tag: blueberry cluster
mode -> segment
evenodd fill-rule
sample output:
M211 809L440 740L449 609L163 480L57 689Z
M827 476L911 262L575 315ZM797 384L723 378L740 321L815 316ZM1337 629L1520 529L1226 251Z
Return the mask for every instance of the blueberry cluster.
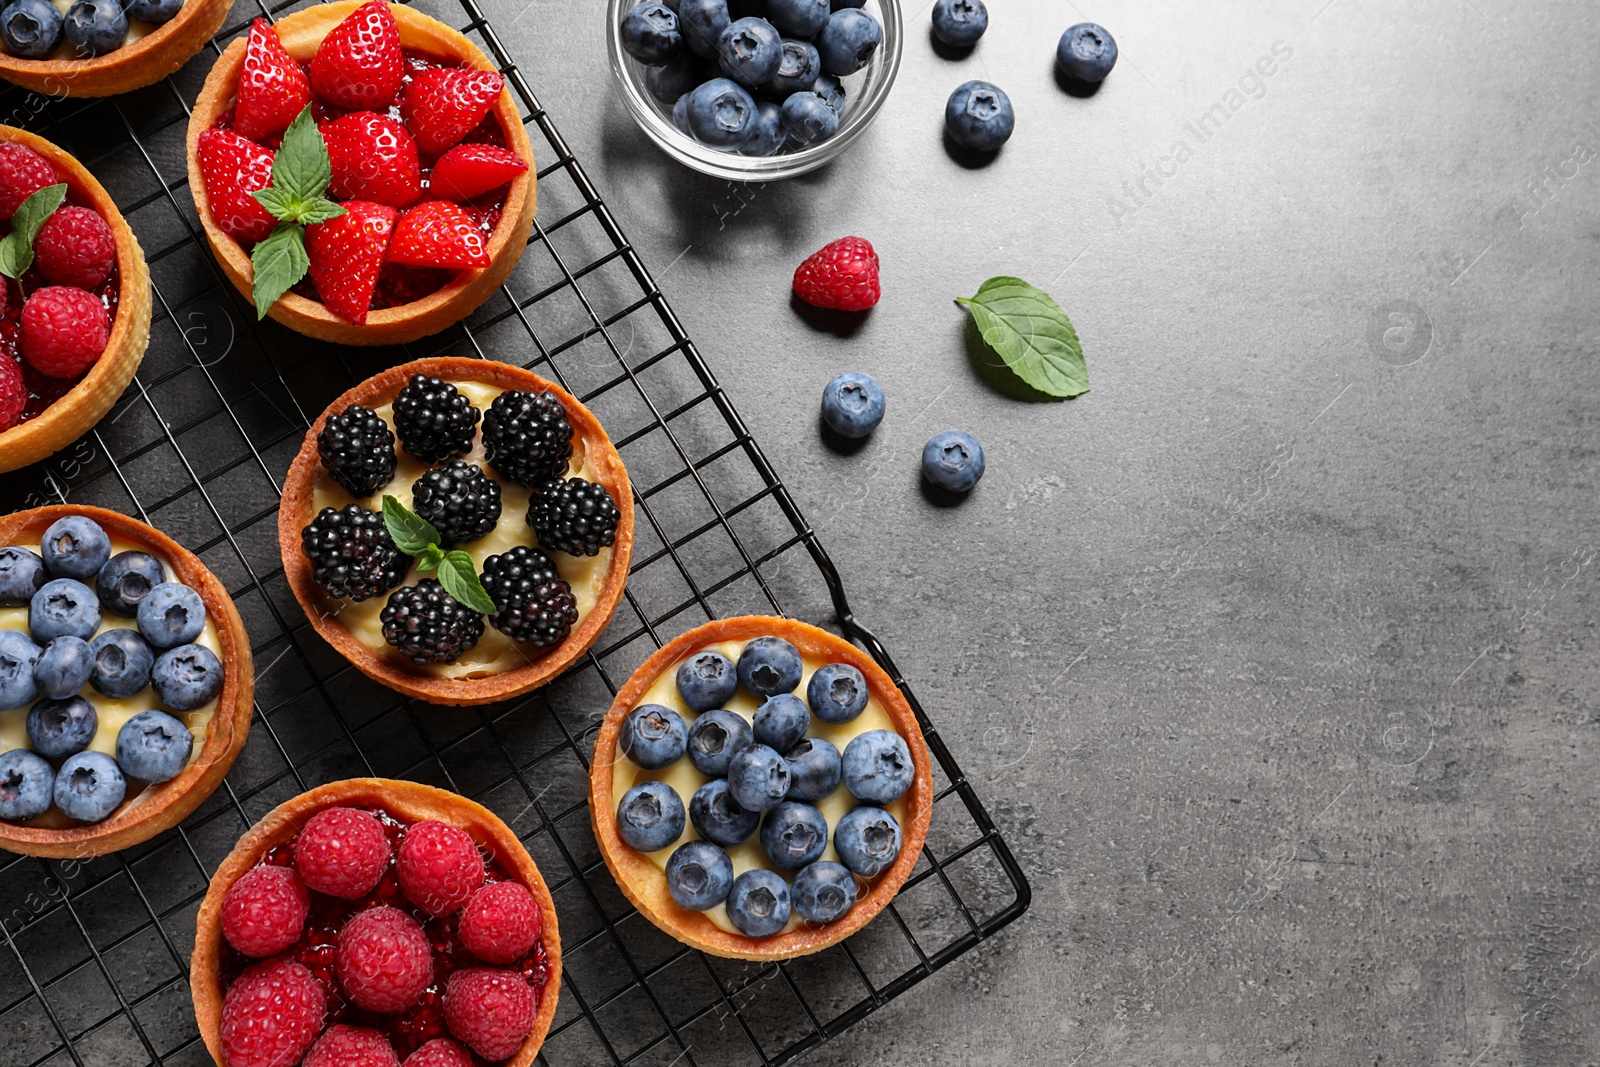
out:
M644 82L653 96L672 108L673 122L683 133L710 147L750 156L773 156L789 147L804 148L836 135L847 110L847 93L840 80L864 68L882 43L884 33L876 18L862 9L862 0L746 0L736 5L742 16L734 19L728 0L645 0L628 10L621 25L622 46L646 67Z
M847 372L830 380L824 388L821 409L822 422L832 431L843 437L857 439L869 436L882 421L886 407L885 396L878 382L864 372ZM923 477L934 490L949 494L965 494L975 486L984 473L985 459L981 444L969 432L949 429L936 435L924 445L921 462Z
M122 48L127 39L130 20L151 24L162 24L172 19L183 5L182 0L74 0L64 16L51 0L12 0L0 10L0 41L11 55L27 59L49 59L65 41L74 57L85 59L107 54Z
M891 730L868 730L853 738L842 753L826 739L807 736L813 720L834 725L852 722L865 709L870 695L865 677L851 664L829 663L811 674L803 699L795 694L804 670L799 650L781 638L766 636L748 642L736 663L714 651L701 651L680 664L675 679L682 702L697 714L688 726L676 711L661 705L640 705L623 720L618 741L623 755L645 770L663 770L685 757L709 780L695 791L687 807L672 786L652 779L629 788L618 804L616 823L621 840L642 853L665 849L682 837L687 822L699 836L676 847L664 866L668 890L677 905L702 912L722 903L733 926L748 937L765 937L781 932L793 915L820 925L841 919L856 903L860 879L874 878L889 868L901 852L902 830L886 807L909 790L916 772L906 740ZM842 785L858 803L831 830L837 862L821 858L830 842L830 826L816 804ZM772 868L751 869L736 877L727 852L757 835ZM723 707L741 686L762 701L752 721Z
M36 818L54 806L82 824L103 821L123 802L130 780L151 785L172 780L188 765L194 742L189 728L171 713L196 711L217 698L224 682L223 664L209 648L196 642L208 621L203 600L193 588L166 579L164 564L148 553L129 550L112 555L110 537L97 522L76 514L56 521L45 533L38 552L19 546L0 547L0 607L28 608L28 630L0 630L0 709L29 708L24 722L29 746L0 753L0 818L16 822ZM115 757L89 749L100 727L94 694L117 700L137 698L149 688L149 708L129 718L116 733ZM109 615L129 620L132 626L105 626Z

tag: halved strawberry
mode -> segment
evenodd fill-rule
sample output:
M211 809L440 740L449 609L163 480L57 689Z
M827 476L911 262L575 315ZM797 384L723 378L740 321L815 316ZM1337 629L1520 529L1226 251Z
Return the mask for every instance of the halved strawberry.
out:
M404 92L403 113L420 149L427 155L438 155L459 142L483 120L503 90L505 78L497 72L465 68L435 68L414 74Z
M379 275L395 228L396 210L390 206L366 201L352 200L344 203L345 215L306 227L305 242L309 260L309 273L325 306L340 317L356 324L365 323Z
M385 0L372 0L357 9L331 30L312 58L310 65L310 81L317 94L328 102L344 108L378 110L386 108L396 100L404 74L404 65L398 27Z
M258 17L251 25L237 95L235 127L240 134L253 140L264 141L281 135L293 119L311 100L311 87L305 72L287 51L273 26L264 19Z
M249 194L270 186L274 152L230 130L211 128L201 133L197 142L197 156L213 220L222 231L242 242L256 242L266 238L278 221Z
M444 201L427 201L405 212L396 223L388 254L389 262L421 266L452 268L482 268L491 265L484 234L470 214L455 204Z
M435 195L449 197L458 201L469 200L507 183L528 168L528 164L511 150L490 145L476 144L461 144L450 149L437 159L431 174L431 192Z
M336 198L368 200L396 207L408 207L421 197L420 171L417 147L412 137L400 122L375 112L363 111L348 114L319 128L329 155L332 171L330 194Z

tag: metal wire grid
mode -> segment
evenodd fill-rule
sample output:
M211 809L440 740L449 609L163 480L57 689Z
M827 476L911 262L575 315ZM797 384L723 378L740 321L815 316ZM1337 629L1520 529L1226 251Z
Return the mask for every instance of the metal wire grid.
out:
M206 1064L190 1008L186 974L194 917L212 870L248 825L286 798L322 782L364 773L417 779L448 787L488 804L522 837L556 895L566 969L560 1010L539 1061L548 1064L781 1064L850 1027L1025 912L1031 896L1025 878L974 792L879 641L855 619L830 559L474 1L446 14L502 65L536 133L540 208L527 254L501 293L463 325L407 348L375 352L326 347L254 319L209 258L185 188L183 136L188 107L212 58L258 14L273 18L305 4L239 3L208 53L156 87L107 101L53 100L13 89L0 94L0 119L43 133L78 155L111 191L148 251L157 303L151 345L135 385L95 431L53 460L0 480L0 503L11 509L61 500L112 506L158 525L194 548L232 591L254 639L257 710L249 742L223 787L180 827L125 853L80 862L13 858L0 867L0 919L10 954L0 957L0 1032L8 1064ZM466 353L520 363L561 382L593 408L612 434L634 479L639 534L626 602L594 651L562 679L527 699L477 710L441 709L401 699L355 672L314 635L284 584L274 535L281 479L312 417L348 385L402 358ZM918 712L936 761L936 809L924 857L893 906L847 944L783 965L742 964L703 956L666 937L633 911L610 880L591 836L584 794L593 733L612 693L652 650L705 619L752 611L786 613L834 620L884 664Z

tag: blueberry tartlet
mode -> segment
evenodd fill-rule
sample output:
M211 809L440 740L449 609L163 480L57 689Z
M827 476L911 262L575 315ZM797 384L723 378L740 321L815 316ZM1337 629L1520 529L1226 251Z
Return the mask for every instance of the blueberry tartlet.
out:
M279 540L289 584L317 631L366 675L410 696L440 704L476 704L508 699L552 680L593 644L616 610L628 574L633 536L631 489L620 457L592 413L564 390L525 370L493 361L448 357L416 361L383 372L342 395L314 424L288 474L279 515Z
M52 97L102 97L128 92L153 84L179 69L218 32L231 6L226 0L6 0L0 7L0 78Z
M476 1067L484 1063L526 1067L536 1058L556 1010L562 955L553 901L540 873L514 833L489 810L452 792L410 782L372 778L340 781L319 787L279 805L242 837L215 873L198 915L190 978L196 1022L209 1052L221 1067L340 1067L418 1064L428 1067Z
M83 857L127 848L180 822L218 786L245 742L252 710L253 676L249 644L240 616L223 587L196 557L154 529L115 512L63 504L0 517L0 847L33 855Z
M783 618L745 617L710 622L679 637L648 658L617 695L598 733L590 773L590 811L603 858L628 898L657 926L686 944L715 955L752 960L784 959L819 951L861 929L895 896L916 863L931 817L933 787L929 755L912 709L885 673L862 651L824 630Z

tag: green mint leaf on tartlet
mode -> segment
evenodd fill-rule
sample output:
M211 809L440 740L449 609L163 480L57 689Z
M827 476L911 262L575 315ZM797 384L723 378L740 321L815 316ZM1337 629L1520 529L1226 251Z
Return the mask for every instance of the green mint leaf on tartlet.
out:
M435 527L403 505L395 496L386 494L382 501L382 514L389 534L399 550L414 557L419 572L436 572L439 583L451 597L470 609L483 614L493 614L498 610L480 581L473 558L467 552L460 550L446 551L440 544L440 535Z
M473 558L464 550L455 550L446 553L438 567L437 575L440 583L448 594L466 607L486 615L494 614L498 609L481 583Z
M304 243L304 227L344 215L345 209L324 196L332 178L328 151L307 105L286 130L273 162L271 186L250 194L280 223L267 238L257 244L251 254L254 277L252 296L260 319L265 317L270 306L304 277L310 266Z
M253 301L258 312L258 319L264 318L270 306L303 277L309 268L309 258L305 248L303 227L294 223L282 222L264 239L256 244L251 254L253 273Z
M12 228L10 233L0 240L0 273L19 280L31 267L34 257L32 246L42 226L63 202L68 188L64 182L36 190L18 207L11 220Z
M1016 277L998 276L985 281L974 296L955 300L970 311L983 340L1026 385L1052 398L1071 398L1089 390L1089 384L1081 345L1070 319L1049 294Z
M347 214L346 209L332 200L322 198L306 207L300 214L299 222L307 226L327 221Z
M416 557L424 556L430 547L436 547L441 539L439 533L433 525L414 513L393 496L385 493L382 502L382 513L386 527L397 548L403 553Z
M329 153L307 105L289 125L274 156L272 171L272 188L290 199L304 203L314 202L323 196L331 181L332 173Z

